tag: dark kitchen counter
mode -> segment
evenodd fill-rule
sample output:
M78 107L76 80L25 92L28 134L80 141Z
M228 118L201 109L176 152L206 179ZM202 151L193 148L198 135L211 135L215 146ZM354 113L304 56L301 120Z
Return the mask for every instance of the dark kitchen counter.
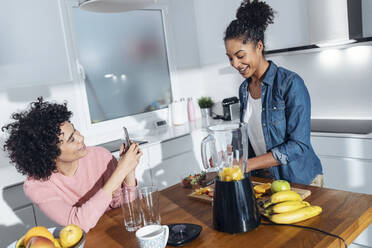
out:
M367 135L372 133L372 120L346 119L311 119L311 132L331 133L344 134L352 134Z

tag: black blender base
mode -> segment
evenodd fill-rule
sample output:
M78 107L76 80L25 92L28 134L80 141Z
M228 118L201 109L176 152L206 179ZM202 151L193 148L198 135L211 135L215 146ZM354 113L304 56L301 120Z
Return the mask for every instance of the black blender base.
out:
M237 181L224 182L219 179L215 180L215 186L213 202L213 225L216 230L232 234L237 233L250 231L258 227L261 221L260 213L256 201L249 174L246 174L244 179Z
M169 236L167 244L171 246L182 246L196 239L199 235L203 228L199 225L187 223L178 223L176 224L168 224L169 230Z

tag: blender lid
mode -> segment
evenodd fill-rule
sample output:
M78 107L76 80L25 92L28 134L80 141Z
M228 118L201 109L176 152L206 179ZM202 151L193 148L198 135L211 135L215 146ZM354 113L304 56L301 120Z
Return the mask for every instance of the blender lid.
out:
M197 238L202 230L202 227L199 225L187 223L178 223L174 224L168 224L169 230L169 235L167 244L171 246L181 246L187 243L192 241Z

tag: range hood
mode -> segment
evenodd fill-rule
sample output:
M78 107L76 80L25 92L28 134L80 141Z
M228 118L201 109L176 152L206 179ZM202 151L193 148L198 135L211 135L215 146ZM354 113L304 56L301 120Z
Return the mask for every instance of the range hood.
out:
M355 42L357 38L362 38L362 6L361 0L312 0L308 1L309 7L310 38L311 44L315 44L320 47L346 44Z
M88 0L87 0L80 1L79 7L84 10L95 12L104 12L108 13L117 12L121 12L139 9L142 9L148 6L157 2L157 0Z

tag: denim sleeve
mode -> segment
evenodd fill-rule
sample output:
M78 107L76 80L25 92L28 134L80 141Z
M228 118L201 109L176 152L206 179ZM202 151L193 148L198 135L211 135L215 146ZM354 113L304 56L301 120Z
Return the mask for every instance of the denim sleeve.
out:
M289 80L287 84L282 84L286 87L282 90L286 108L285 112L287 128L287 138L285 142L273 148L271 151L275 159L281 164L286 164L290 161L296 160L307 152L310 147L310 124L311 106L309 93L302 79L295 73L294 76Z
M275 148L271 149L272 154L274 158L278 163L283 165L287 164L288 160L288 157L284 154L280 152L278 147L273 147Z

